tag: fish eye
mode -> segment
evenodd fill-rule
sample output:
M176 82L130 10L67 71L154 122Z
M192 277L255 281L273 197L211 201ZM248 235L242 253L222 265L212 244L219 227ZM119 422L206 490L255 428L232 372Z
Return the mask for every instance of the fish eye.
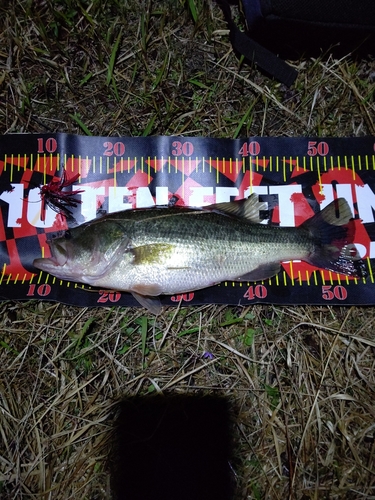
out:
M64 234L65 239L67 239L68 240L72 238L72 236L70 230L66 230Z

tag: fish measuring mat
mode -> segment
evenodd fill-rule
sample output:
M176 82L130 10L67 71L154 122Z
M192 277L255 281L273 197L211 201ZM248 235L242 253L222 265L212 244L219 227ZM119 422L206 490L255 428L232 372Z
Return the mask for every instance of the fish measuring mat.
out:
M217 286L178 295L161 297L163 305L216 303L245 305L257 302L280 304L373 304L375 300L375 286L372 268L375 255L375 171L374 138L271 138L223 139L161 136L155 137L90 137L62 134L46 134L42 135L14 134L0 137L0 249L1 255L0 300L45 299L76 305L137 305L131 294L96 289L89 286L61 280L36 269L32 265L33 259L50 256L47 238L72 226L92 220L105 214L127 209L167 205L173 197L178 205L201 206L245 198L254 192L268 205L270 222L282 226L298 226L338 197L347 199L355 220L355 243L366 264L367 279L356 279L314 267L304 262L282 262L282 272L272 278L254 283L224 282ZM73 197L79 201L72 209L72 220L66 219L41 201L41 187L60 180L65 173L68 180L80 175L69 189L82 191Z

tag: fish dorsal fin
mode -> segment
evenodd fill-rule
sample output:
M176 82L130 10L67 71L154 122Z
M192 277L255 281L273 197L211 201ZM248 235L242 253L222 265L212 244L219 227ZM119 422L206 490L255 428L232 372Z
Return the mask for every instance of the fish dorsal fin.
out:
M259 266L253 270L248 273L237 278L233 281L261 281L272 277L279 273L281 266L280 262L272 262L264 264Z
M245 219L253 223L260 223L265 217L260 217L260 211L268 211L268 204L265 202L260 202L256 193L252 193L247 199L237 200L229 202L225 202L213 204L203 208L206 210L210 210L218 212L225 214L234 216Z

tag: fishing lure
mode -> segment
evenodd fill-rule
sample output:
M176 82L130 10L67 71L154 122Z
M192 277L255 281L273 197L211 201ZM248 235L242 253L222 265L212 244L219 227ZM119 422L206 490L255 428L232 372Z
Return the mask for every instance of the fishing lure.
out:
M66 170L63 170L62 176L57 180L52 179L49 183L41 187L40 191L40 195L42 203L41 212L41 220L44 221L46 208L48 206L56 212L67 219L72 219L73 217L71 208L76 208L82 201L74 197L85 190L76 189L78 190L67 190L65 189L74 184L80 175L79 173L68 179Z

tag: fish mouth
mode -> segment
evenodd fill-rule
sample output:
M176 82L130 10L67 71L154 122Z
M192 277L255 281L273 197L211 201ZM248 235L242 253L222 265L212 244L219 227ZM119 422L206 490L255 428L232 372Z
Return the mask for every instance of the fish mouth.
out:
M51 241L50 243L51 257L35 259L33 265L37 268L47 272L53 272L58 268L65 266L68 260L68 253L66 248L63 242L56 243L58 242Z
M68 252L66 247L65 246L64 242L54 242L54 243L50 245L51 252L52 256L51 259L55 264L57 266L63 266L67 263L68 259Z

